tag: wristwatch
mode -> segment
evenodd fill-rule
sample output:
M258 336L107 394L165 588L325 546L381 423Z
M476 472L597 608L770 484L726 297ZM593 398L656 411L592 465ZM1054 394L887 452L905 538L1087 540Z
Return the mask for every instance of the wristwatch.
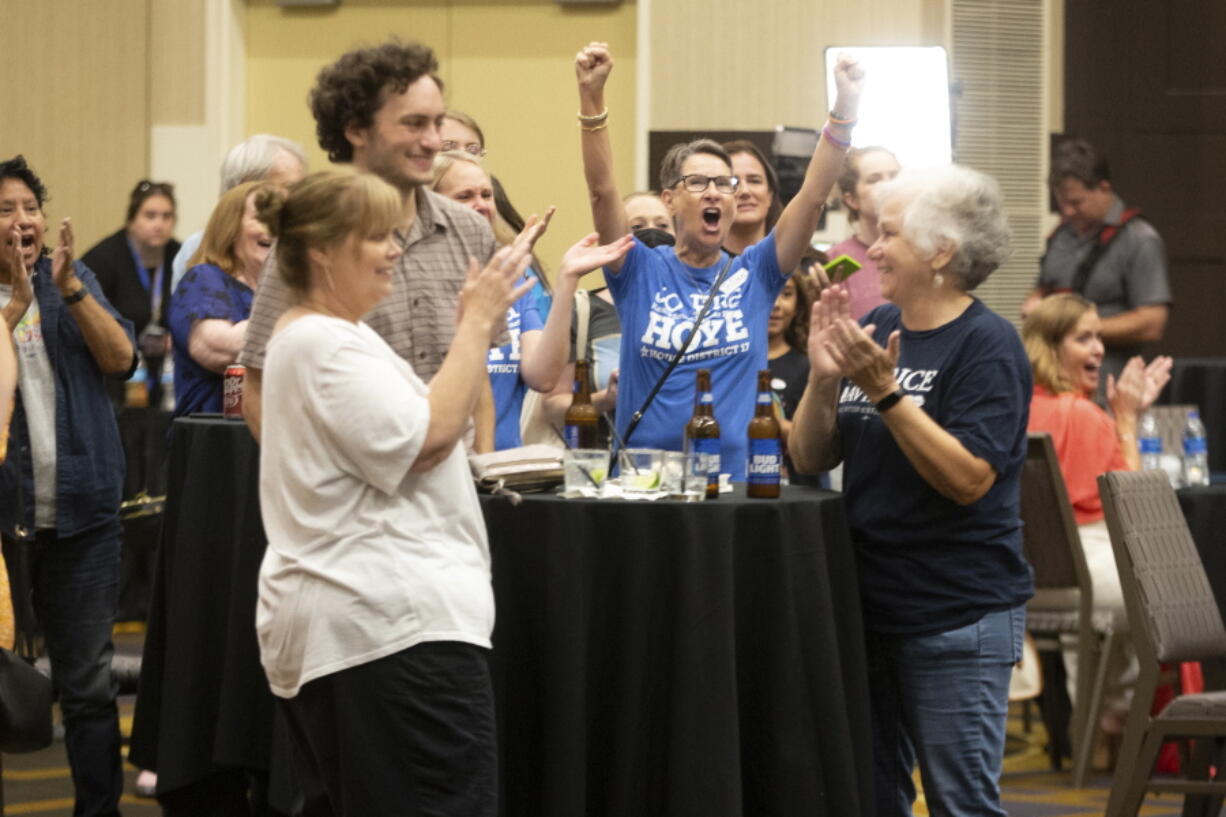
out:
M905 396L905 392L900 388L890 394L875 403L875 408L879 414L883 413L892 408Z
M87 288L83 285L72 294L67 296L63 296L63 303L66 305L72 305L81 301L89 294Z

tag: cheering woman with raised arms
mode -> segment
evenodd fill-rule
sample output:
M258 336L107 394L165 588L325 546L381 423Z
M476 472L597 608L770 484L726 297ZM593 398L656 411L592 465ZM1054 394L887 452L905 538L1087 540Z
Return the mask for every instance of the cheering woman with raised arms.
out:
M617 424L624 438L631 419L671 361L684 346L705 303L711 302L677 369L668 377L628 444L674 450L681 449L684 424L691 412L695 370L711 369L717 420L724 429L722 467L736 482L744 479L746 444L744 432L754 409L754 377L767 363L767 322L777 295L808 246L828 194L839 173L855 119L863 73L856 62L844 56L835 69L838 96L801 187L767 236L733 259L723 248L734 225L738 181L725 148L708 139L673 145L664 158L660 173L661 196L676 226L676 245L650 248L636 240L628 255L603 268L623 326ZM603 244L611 242L628 232L625 212L615 183L604 87L614 63L606 43L592 42L575 56L580 103L579 124L585 172L595 227Z

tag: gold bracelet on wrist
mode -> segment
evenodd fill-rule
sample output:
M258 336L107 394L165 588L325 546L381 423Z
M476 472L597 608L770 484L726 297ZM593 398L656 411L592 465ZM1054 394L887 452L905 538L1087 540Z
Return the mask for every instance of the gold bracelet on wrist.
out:
M579 126L582 131L590 133L596 132L607 128L607 122L599 124L593 127L587 127L581 124Z
M607 105L602 112L598 114L588 116L581 113L577 113L577 118L581 123L592 124L605 122L607 120L609 113Z

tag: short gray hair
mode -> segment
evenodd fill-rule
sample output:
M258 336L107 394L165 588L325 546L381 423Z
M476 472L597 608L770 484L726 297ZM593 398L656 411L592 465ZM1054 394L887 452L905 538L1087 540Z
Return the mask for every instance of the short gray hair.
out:
M684 143L675 144L666 153L661 163L659 174L660 191L670 188L681 178L681 169L685 160L693 155L703 153L712 155L720 159L731 168L731 160L729 154L719 143L709 139L704 138Z
M898 196L906 200L900 232L923 257L931 258L943 246L952 246L954 250L948 270L961 290L969 292L980 284L1009 257L1011 232L1003 208L1002 195L998 184L992 177L964 166L950 165L944 167L920 170L904 169L895 179L880 184L875 192L879 213L886 202Z
M268 134L255 134L232 148L223 161L220 172L222 194L242 183L249 181L261 181L271 171L281 154L287 154L298 160L305 172L308 165L307 157L301 146L292 140Z

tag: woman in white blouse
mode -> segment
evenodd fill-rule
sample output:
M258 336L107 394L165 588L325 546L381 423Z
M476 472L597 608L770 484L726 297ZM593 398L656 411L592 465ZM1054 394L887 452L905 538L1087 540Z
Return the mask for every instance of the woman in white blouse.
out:
M392 266L401 252L392 235L401 218L400 194L375 176L330 169L307 177L283 200L271 191L258 198L260 216L277 238L278 267L300 299L279 321L268 349L264 378L261 504L269 544L260 573L257 624L262 664L291 724L297 762L308 797L317 792L306 813L346 815L494 815L496 806L496 755L492 690L487 662L495 610L486 533L461 439L486 376L485 355L508 307L528 289L517 285L543 226L533 224L479 272L474 261L463 289L455 338L442 367L428 385L360 318L392 290Z

